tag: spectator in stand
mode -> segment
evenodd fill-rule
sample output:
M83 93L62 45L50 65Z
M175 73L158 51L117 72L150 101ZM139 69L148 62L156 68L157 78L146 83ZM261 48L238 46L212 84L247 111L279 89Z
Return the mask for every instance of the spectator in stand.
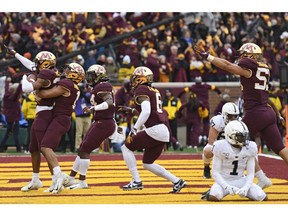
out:
M21 110L24 116L28 123L27 132L27 137L26 142L23 147L24 153L29 153L30 134L31 128L32 125L36 116L36 110L37 102L35 98L35 94L31 93L29 94L24 94L24 101L23 99Z
M182 118L183 114L181 110L186 109L186 119L185 117L186 125L186 146L189 148L195 148L197 151L199 144L199 137L201 134L201 118L199 114L198 110L201 106L197 97L195 93L191 92L189 92L185 103L183 103L178 112L177 115L178 118Z
M116 65L114 60L113 57L109 56L108 56L106 60L105 68L110 81L114 83L117 82L118 76L118 69L117 65Z
M91 115L90 113L86 113L82 110L86 107L89 106L91 106L90 99L90 94L85 87L83 83L79 83L78 86L80 91L80 95L77 101L76 100L76 105L74 111L75 111L76 119L75 124L76 122L75 141L75 148L77 152L79 148L83 138L86 134L91 124Z
M147 57L145 66L149 68L150 68L153 73L153 82L159 82L160 77L160 73L161 65L159 61L158 56L157 50L153 49L154 48L149 48L147 51Z
M188 82L190 81L189 66L188 62L185 59L185 58L184 54L181 53L177 55L177 62L174 68L173 81L174 82Z
M189 87L186 87L183 91L179 93L178 97L181 98L181 97L184 93L191 92L195 93L199 101L203 108L201 113L203 114L202 116L203 130L201 133L202 136L206 137L206 139L208 138L209 128L209 91L213 91L217 92L218 95L221 95L221 91L214 85L210 85L205 83L202 83L202 78L200 77L196 77L195 80L195 84Z
M168 87L165 91L165 97L162 103L162 107L166 110L168 115L168 119L169 125L171 129L172 137L174 137L174 140L170 140L170 142L172 142L173 149L176 150L179 148L179 144L178 140L177 131L178 126L177 121L177 113L182 105L181 101L179 98L175 98L173 95L172 90L169 88ZM169 147L170 146L167 146L167 150Z
M130 56L126 55L125 55L122 61L122 63L119 69L118 74L118 81L121 83L123 83L125 79L129 79L131 75L135 68L132 64L131 66L131 61Z
M22 91L22 88L21 90L22 85L18 83L11 83L12 78L8 77L6 78L5 87L5 92L3 100L4 105L3 106L3 113L5 116L7 124L7 127L6 132L0 143L0 152L4 152L7 150L8 146L6 146L6 143L9 137L13 134L14 139L14 143L16 147L16 152L21 152L21 146L19 140L19 122L21 115L20 100L19 102Z
M129 80L125 80L121 88L117 90L117 91L115 94L115 103L117 112L115 113L119 113L119 108L124 107L129 107L133 108L134 106L133 94L131 84ZM132 115L131 112L123 112L123 120L124 118L127 124L127 130L123 132L127 135L128 134L131 128ZM121 116L121 113L120 114Z
M164 55L160 55L159 58L159 63L161 64L160 73L159 82L170 82L170 81L172 77L172 68L170 64L166 60L166 56Z

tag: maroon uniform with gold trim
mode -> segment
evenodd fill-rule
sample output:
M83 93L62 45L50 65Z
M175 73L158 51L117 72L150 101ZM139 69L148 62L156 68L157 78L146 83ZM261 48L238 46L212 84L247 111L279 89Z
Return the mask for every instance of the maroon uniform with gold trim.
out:
M62 95L56 98L55 99L55 104L52 112L53 114L53 118L47 129L44 137L41 143L41 147L48 147L54 150L56 149L59 144L62 137L69 129L71 125L71 116L74 109L75 105L76 102L79 97L80 93L78 86L72 80L68 79L62 79L56 84L60 86L61 86L69 91L69 95L68 96L64 96Z
M30 135L30 139L29 150L30 152L39 151L40 151L40 144L43 138L48 126L50 123L52 119L52 108L54 104L54 98L49 98L45 99L41 99L38 103L37 106L36 111L37 109L42 110L37 112L36 117L31 127ZM59 78L59 74L57 70L58 69L42 69L37 76L37 78L40 78L49 81L49 85L40 89L49 89L53 87L58 80ZM49 109L45 109L45 107L47 108Z
M162 107L162 101L161 96L158 89L145 85L141 85L135 90L134 95L135 100L134 102L136 110L141 114L141 104L137 103L137 97L141 96L145 96L149 97L151 106L151 112L149 117L145 123L145 127L148 128L158 125L162 124L166 125L168 134L169 133L168 126L167 127L168 122L167 115L163 112ZM152 164L161 154L165 145L169 140L156 139L149 136L145 130L144 130L137 133L133 138L132 142L128 144L127 141L125 145L128 149L132 151L138 150L145 149L142 161L147 164Z
M257 62L254 59L244 58L239 61L238 65L243 68L250 69L253 75L249 78L241 77L240 79L242 91L242 95L244 102L244 116L242 120L247 126L249 130L251 138L255 138L258 134L261 136L269 147L277 154L285 147L283 143L281 135L278 129L276 120L277 118L272 108L268 104L269 93L268 92L268 86L270 74L270 70L266 64Z
M82 142L79 151L81 152L85 152L90 154L92 151L100 146L102 142L114 133L116 125L114 118L115 107L114 105L105 110L94 111L93 116L93 121ZM98 96L100 93L107 92L111 93L113 98L113 102L115 102L113 88L111 84L107 82L100 82L95 86L91 92L91 97L90 101L92 105L100 104L104 102L102 98Z

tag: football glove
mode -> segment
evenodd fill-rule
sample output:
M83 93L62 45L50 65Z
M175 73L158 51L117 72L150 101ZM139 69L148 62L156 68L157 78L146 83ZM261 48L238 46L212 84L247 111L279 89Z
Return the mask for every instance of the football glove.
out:
M237 194L242 197L246 197L249 189L245 188L247 187L243 187L239 189L236 194Z
M137 129L133 128L132 127L126 139L126 143L129 144L133 141L133 135L134 137L137 133Z
M133 112L133 108L125 106L119 106L118 111L126 114L131 114Z
M202 48L197 45L195 45L192 47L195 52L196 53L202 57L202 58L207 59L210 53L206 51Z
M230 195L234 196L233 195L237 194L237 193L239 189L239 188L234 186L228 185L224 188Z
M12 56L15 56L16 52L15 50L8 47L4 44L3 44L6 49L7 49L7 53Z

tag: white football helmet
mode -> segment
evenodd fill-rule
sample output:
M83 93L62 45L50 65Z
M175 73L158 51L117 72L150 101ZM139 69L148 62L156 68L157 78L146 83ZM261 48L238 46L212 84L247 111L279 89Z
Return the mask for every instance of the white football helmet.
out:
M261 60L262 56L262 52L261 48L257 45L253 43L246 43L242 45L238 51L239 53L239 58L243 58L244 57L253 59L257 60Z
M83 68L80 64L76 63L72 63L65 65L63 68L63 75L68 79L70 79L77 84L83 81L85 77L85 72Z
M133 89L135 89L140 85L141 85L145 83L152 83L153 81L153 72L147 67L142 66L135 68L134 72L131 74L130 81Z
M248 128L244 122L237 120L232 120L234 121L230 121L226 126L224 130L225 135L225 139L232 145L236 146L240 146L242 147L247 145L249 141L249 132Z
M232 120L238 119L239 118L239 114L240 114L238 106L234 103L230 102L228 102L224 104L222 108L222 116L224 120L225 125L227 125L228 122Z
M98 83L102 81L106 81L109 80L107 75L106 70L103 66L97 64L93 64L95 65L90 66L86 72L86 79L87 83L91 86L95 86Z
M38 53L33 61L36 65L36 71L38 72L43 69L51 69L55 67L56 65L56 58L54 54L48 51L42 51Z

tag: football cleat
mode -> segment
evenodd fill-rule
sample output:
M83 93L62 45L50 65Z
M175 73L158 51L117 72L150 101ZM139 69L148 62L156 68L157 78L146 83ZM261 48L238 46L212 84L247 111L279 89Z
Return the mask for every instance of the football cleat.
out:
M69 189L84 189L88 188L88 185L85 180L79 180L79 182L72 185L67 188Z
M28 184L28 185L22 187L21 190L21 191L26 192L30 191L31 190L37 190L42 187L42 182L38 179L39 180L30 181Z
M169 193L176 193L180 192L180 190L186 186L186 182L184 180L180 179L177 183L174 183L173 188Z
M209 190L201 194L201 200L208 200L208 199L210 192L210 188Z
M73 185L77 184L74 177L68 176L63 185L65 187L69 187Z
M210 169L210 167L208 166L204 166L204 173L203 177L207 179L211 178Z
M126 185L125 185L121 188L125 191L138 190L142 190L144 188L142 182L140 181L141 182L137 182L133 180L131 182Z

